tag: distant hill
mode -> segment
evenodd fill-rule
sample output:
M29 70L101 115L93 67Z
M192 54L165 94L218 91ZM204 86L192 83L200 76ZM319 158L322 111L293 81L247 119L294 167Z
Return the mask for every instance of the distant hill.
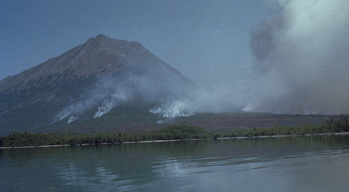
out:
M105 128L107 131L131 129L135 127L149 127L148 125L156 123L157 115L148 112L151 108L174 98L186 97L191 89L195 89L195 84L178 71L159 59L139 43L113 39L103 35L99 35L90 39L84 44L76 47L56 57L16 75L8 77L0 81L0 135L5 135L18 131L44 132L55 131L82 131L87 127L94 131Z

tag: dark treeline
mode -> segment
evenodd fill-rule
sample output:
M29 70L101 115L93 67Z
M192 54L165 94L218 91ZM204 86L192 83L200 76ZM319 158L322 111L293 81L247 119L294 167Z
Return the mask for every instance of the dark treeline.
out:
M118 143L138 141L166 140L203 139L212 138L216 139L220 137L249 137L262 136L285 135L300 135L311 134L326 133L345 132L349 131L348 119L346 118L338 121L329 120L325 123L321 123L318 125L306 125L286 127L284 126L275 126L271 128L236 129L223 132L213 132L202 129L204 128L187 125L171 125L166 128L138 133L96 133L92 134L74 133L50 133L46 134L36 133L14 133L5 137L0 137L0 147L38 146L43 145L62 145L95 144L108 143L113 144Z
M0 147L8 147L29 146L52 145L66 145L89 144L114 143L118 143L138 141L148 141L157 140L190 139L209 138L213 138L213 132L207 131L202 128L188 125L171 125L167 127L167 128L138 133L96 133L92 134L76 133L50 133L46 134L28 133L14 133L8 136L4 137L0 137Z
M242 129L232 130L224 132L216 133L214 136L215 138L220 137L247 137L262 136L285 135L298 135L315 134L328 133L345 132L349 132L349 121L346 117L334 122L332 118L325 123L321 123L317 125L311 125L289 126L290 127L282 126L275 126L271 128L262 128Z

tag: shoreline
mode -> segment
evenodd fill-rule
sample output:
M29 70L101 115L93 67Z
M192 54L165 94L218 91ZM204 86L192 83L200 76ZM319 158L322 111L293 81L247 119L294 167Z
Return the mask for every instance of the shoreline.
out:
M81 146L85 146L106 145L126 144L143 143L159 143L170 142L191 141L212 140L225 140L242 139L246 139L253 138L251 139L264 138L270 138L285 137L310 136L317 136L338 135L349 135L349 132L336 132L332 133L316 133L312 134L296 135L278 135L260 136L256 136L236 137L223 137L211 138L191 139L182 139L162 140L158 140L138 141L132 141L113 143L100 143L96 144L94 143L90 144L88 143L72 145L68 144L60 145L48 145L30 146L10 147L0 147L0 151L2 149L16 149L35 148L39 148L60 147L67 147L72 146L70 147Z
M335 135L349 135L349 132L335 132L333 133L315 133L311 134L297 135L278 135L262 136L252 136L248 137L250 136L242 137L218 137L217 140L234 139L239 139L256 138L265 138L282 137L288 137L305 136L318 136Z

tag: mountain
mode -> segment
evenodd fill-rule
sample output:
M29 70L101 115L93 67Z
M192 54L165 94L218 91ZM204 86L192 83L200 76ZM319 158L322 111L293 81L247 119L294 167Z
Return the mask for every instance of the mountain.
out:
M123 111L129 112L129 119L136 118L130 113L138 110L143 111L151 120L156 121L156 115L149 113L149 109L169 100L188 96L190 91L196 86L192 81L185 77L178 71L158 58L138 42L112 39L103 35L99 35L90 39L84 44L76 47L56 57L16 75L8 77L0 81L0 135L5 135L18 131L44 132L53 131L59 131L73 126L67 122L78 122L80 127L87 122L94 124L94 129L98 129L99 124L103 121L103 126L107 126L110 132L119 127L106 122L105 118L114 119L125 115ZM119 123L124 120L118 119Z

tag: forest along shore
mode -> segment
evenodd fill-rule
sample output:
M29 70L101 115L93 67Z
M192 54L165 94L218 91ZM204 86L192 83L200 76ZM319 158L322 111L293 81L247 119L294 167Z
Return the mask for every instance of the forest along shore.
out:
M314 135L341 134L349 134L349 123L347 118L336 121L329 120L325 123L321 123L317 125L308 125L285 127L287 126L275 126L271 128L236 129L223 132L214 132L205 130L204 128L187 125L171 125L166 128L143 132L137 133L97 133L93 134L73 133L49 133L45 134L39 133L14 133L4 137L0 137L0 149L20 147L20 148L39 147L67 146L84 145L116 144L127 143L163 142L170 142L188 140L222 139L262 138L267 137L309 136Z
M337 135L349 135L349 132L337 132L333 133L316 133L312 134L296 135L281 135L261 136L255 136L235 137L223 137L211 138L191 139L182 139L162 140L157 140L139 141L117 142L119 143L105 143L79 144L73 145L69 144L61 145L49 145L29 146L9 147L0 147L0 149L9 149L30 148L42 148L57 147L82 146L105 145L126 144L148 143L157 143L170 142L191 141L213 140L223 140L242 139L246 139L253 138L251 139L264 138L268 138L287 137L308 136L316 136Z

